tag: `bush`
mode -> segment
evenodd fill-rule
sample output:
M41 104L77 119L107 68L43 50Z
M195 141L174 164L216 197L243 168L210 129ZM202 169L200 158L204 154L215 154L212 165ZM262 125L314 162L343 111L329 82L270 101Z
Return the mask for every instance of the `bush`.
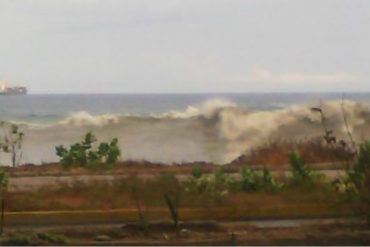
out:
M241 175L241 189L244 191L256 191L258 188L258 178L254 170L250 169L243 168L240 173Z
M241 189L244 191L258 191L263 190L270 191L274 191L278 189L278 185L276 181L273 178L269 169L265 168L264 168L262 176L257 174L257 172L251 169L242 169L241 172Z
M229 177L226 181L228 189L231 191L239 191L240 189L240 182L237 180L231 177Z
M93 149L93 144L97 141L96 137L91 132L87 132L84 138L81 142L71 145L69 149L65 148L62 144L56 147L56 153L60 158L60 162L65 168L69 168L71 165L76 164L89 168L94 168L100 163L105 163L110 169L116 163L120 155L120 150L118 146L118 140L119 139L115 138L108 143L104 142L100 143L97 149Z
M221 192L223 193L226 191L235 191L233 192L242 191L248 192L251 191L276 191L279 186L278 184L272 176L269 169L265 168L262 173L259 173L254 170L246 168L242 168L240 171L240 180L232 177L225 174L222 169L217 169L213 174L189 180L184 182L187 191L196 192L206 192L210 195L217 195Z
M201 166L197 165L196 165L194 166L193 167L191 173L193 177L198 179L199 178L202 176L203 172L203 170Z

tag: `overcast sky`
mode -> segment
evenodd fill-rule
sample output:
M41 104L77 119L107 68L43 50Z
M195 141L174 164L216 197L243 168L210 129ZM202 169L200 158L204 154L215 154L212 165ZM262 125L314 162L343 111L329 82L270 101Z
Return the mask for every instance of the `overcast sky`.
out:
M350 0L269 0L146 0L50 0L28 1L0 0L0 80L8 81L27 85L31 93L161 93L230 92L323 91L370 91L370 0Z

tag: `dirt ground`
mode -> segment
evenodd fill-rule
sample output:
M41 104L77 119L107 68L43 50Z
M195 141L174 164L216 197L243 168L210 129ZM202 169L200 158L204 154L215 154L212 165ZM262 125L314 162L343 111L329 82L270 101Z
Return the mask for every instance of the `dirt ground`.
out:
M323 202L306 194L298 196L306 196L311 204L288 193L278 200L275 194L242 194L225 195L230 197L235 196L240 206L244 209L239 212L227 204L218 207L214 211L204 208L208 213L190 208L189 210L181 209L184 222L176 231L169 220L169 214L167 208L159 208L153 213L156 217L150 218L149 232L145 234L137 219L137 210L133 208L122 210L99 208L101 210L61 211L28 211L6 212L5 237L9 237L24 233L36 232L59 234L67 237L69 245L370 245L370 228L359 219L347 218L323 218L318 216L334 217L347 215L332 206L324 203L328 198ZM47 192L61 185L70 184L80 181L90 184L101 182L111 182L134 175L143 180L156 178L161 172L171 172L180 180L185 180L191 177L191 166L179 166L169 167L144 165L136 169L129 166L125 167L120 167L113 171L90 171L78 168L72 171L64 171L58 166L50 165L47 170L33 166L13 169L10 175L8 190L9 196L13 194L19 199L21 194L32 194L31 200L17 201L23 205L32 204L38 200L47 201L44 196L36 198L43 190ZM322 169L327 166L320 166L319 172L325 175L327 179L334 179L344 175L344 169ZM69 206L78 208L81 200L81 195L73 197L67 193L61 193L57 199L69 202ZM290 171L286 169L272 170L272 175L277 178L290 176ZM230 176L236 178L240 177L239 168L226 167L225 171ZM212 165L205 165L205 173L211 173L220 167ZM268 215L280 215L278 219L274 218L270 219L260 217L262 213ZM291 218L295 215L306 215L307 219L297 218ZM221 210L226 216L220 219L217 210ZM55 196L50 206L54 209L57 201ZM102 189L101 198L108 193ZM252 201L248 203L242 198L247 198ZM255 212L251 209L259 210L262 212ZM255 204L259 199L261 204Z
M182 223L178 231L176 232L171 222L152 222L149 226L149 231L146 235L137 223L132 223L109 225L70 226L56 227L48 227L7 229L6 234L10 235L22 232L48 232L56 234L61 234L67 237L69 245L193 245L303 245L370 245L370 230L364 223L356 219L338 219L294 220L285 219L285 224L280 220L261 221L213 222L192 222Z

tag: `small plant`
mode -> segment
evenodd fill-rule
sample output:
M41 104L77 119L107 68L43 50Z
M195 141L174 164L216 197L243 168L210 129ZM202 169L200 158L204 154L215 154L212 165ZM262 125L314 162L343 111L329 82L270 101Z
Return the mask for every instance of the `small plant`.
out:
M355 183L356 182L362 182L366 177L366 173L370 167L370 141L365 141L360 147L358 160L355 166L353 172L358 177L354 178Z
M305 163L304 159L300 156L298 152L292 150L289 154L289 160L292 167L292 179L293 184L311 183L313 179L313 175L311 170L309 169Z
M333 134L333 130L330 130L327 126L327 118L324 113L323 109L323 105L321 101L320 102L320 107L315 107L311 108L312 111L317 112L320 114L322 127L323 127L324 133L323 137L327 144L335 144L337 141L336 137Z
M108 143L104 142L99 145L97 154L97 156L99 160L105 162L108 166L109 164L109 168L112 168L112 165L117 162L118 159L121 153L118 144L118 140L117 138L113 138L110 143Z
M69 149L68 149L62 145L56 146L56 156L60 157L60 161L63 166L67 168L74 164L77 164L89 168L94 168L100 163L105 163L109 169L116 163L121 153L118 144L118 139L116 138L112 139L109 143L105 142L100 143L97 149L94 149L94 143L98 141L92 132L87 132L82 141L71 145Z
M262 175L257 174L257 172L251 169L242 169L240 173L241 173L241 189L244 191L257 191L261 190L270 191L274 191L278 189L278 185L274 178L273 178L269 169L265 168L264 169Z
M343 178L341 181L343 184L345 180L346 181L353 184L354 188L356 188L357 189L352 192L358 193L358 190L361 189L366 179L366 173L367 167L366 162L360 161L361 158L362 160L363 153L366 152L363 146L360 146L359 158L355 165L354 165L347 170L347 177Z
M241 189L244 191L254 191L258 190L258 179L256 174L254 170L250 169L243 168L240 172L241 178Z
M148 215L149 209L148 192L147 185L140 182L137 178L138 177L132 177L130 180L130 193L135 203L135 205L138 215L140 224L143 231L145 235L149 235L149 230Z
M22 147L24 135L24 133L20 131L19 127L15 124L11 124L8 128L5 127L5 123L1 121L0 125L3 129L3 140L1 140L0 144L0 148L3 152L12 154L11 155L11 162L13 167L14 167L19 164L20 161L22 157Z
M219 190L224 188L224 186L227 180L228 176L226 176L222 169L223 168L220 168L216 170L213 175L214 177L214 183L215 189Z
M4 187L5 188L8 184L8 176L5 170L3 169L1 169L0 172L0 188L2 191Z
M182 192L182 188L180 183L176 177L174 175L165 173L160 175L159 182L160 184L163 189L163 196L166 204L169 210L173 223L175 229L178 234L179 231L179 209L181 198Z
M228 189L228 190L232 191L236 192L234 191L239 191L240 189L240 182L237 180L231 177L229 177L226 181L226 182Z
M275 191L277 190L279 186L278 184L272 176L270 170L266 168L265 167L263 171L262 188L263 188L269 191Z
M359 210L366 218L368 223L370 224L370 141L366 141L360 145L359 154L357 163L353 167L353 168L348 171L348 175L349 179L353 184L356 189L348 192L355 192L359 206Z
M191 173L194 178L198 179L202 176L203 172L203 170L201 166L197 165L193 166Z
M333 148L337 147L341 147L346 153L351 154L351 156L358 157L358 153L357 146L353 138L348 121L345 109L344 93L342 96L341 111L344 124L350 143L352 147L349 147L349 146L345 140L341 140L337 142L337 138L334 134L334 131L328 128L327 119L326 115L325 117L322 101L320 101L320 107L315 107L311 108L312 111L317 112L320 114L321 118L321 124L323 128L324 132L323 138L329 146Z

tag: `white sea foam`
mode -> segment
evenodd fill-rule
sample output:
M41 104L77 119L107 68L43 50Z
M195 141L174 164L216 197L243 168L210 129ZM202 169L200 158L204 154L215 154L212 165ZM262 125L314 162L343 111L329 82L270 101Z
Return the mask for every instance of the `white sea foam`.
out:
M77 126L102 126L104 125L118 123L119 119L118 115L108 114L94 116L85 111L81 111L73 114L60 122L60 124L65 124Z
M207 118L211 117L221 109L238 107L237 106L237 105L229 100L218 98L210 100L209 100L199 106L195 106L191 105L187 107L185 111L170 111L166 113L158 115L157 117L164 118L168 117L169 118L187 118L199 116L203 116Z
M250 148L275 138L292 139L300 139L321 136L323 132L319 114L310 110L310 106L294 106L272 111L253 111L224 100L216 99L197 106L190 106L183 112L175 111L160 115L146 117L125 115L100 115L94 116L86 112L75 113L58 123L44 127L23 126L25 131L24 162L39 163L43 161L57 161L54 148L58 143L67 145L80 139L85 132L90 130L94 132L100 140L106 140L117 136L125 159L143 159L168 163L188 161L210 161L222 164L236 158ZM370 106L346 100L345 111L349 126L355 139L360 140L370 138ZM327 119L327 124L338 138L347 138L340 101L334 101L325 103L323 108Z

